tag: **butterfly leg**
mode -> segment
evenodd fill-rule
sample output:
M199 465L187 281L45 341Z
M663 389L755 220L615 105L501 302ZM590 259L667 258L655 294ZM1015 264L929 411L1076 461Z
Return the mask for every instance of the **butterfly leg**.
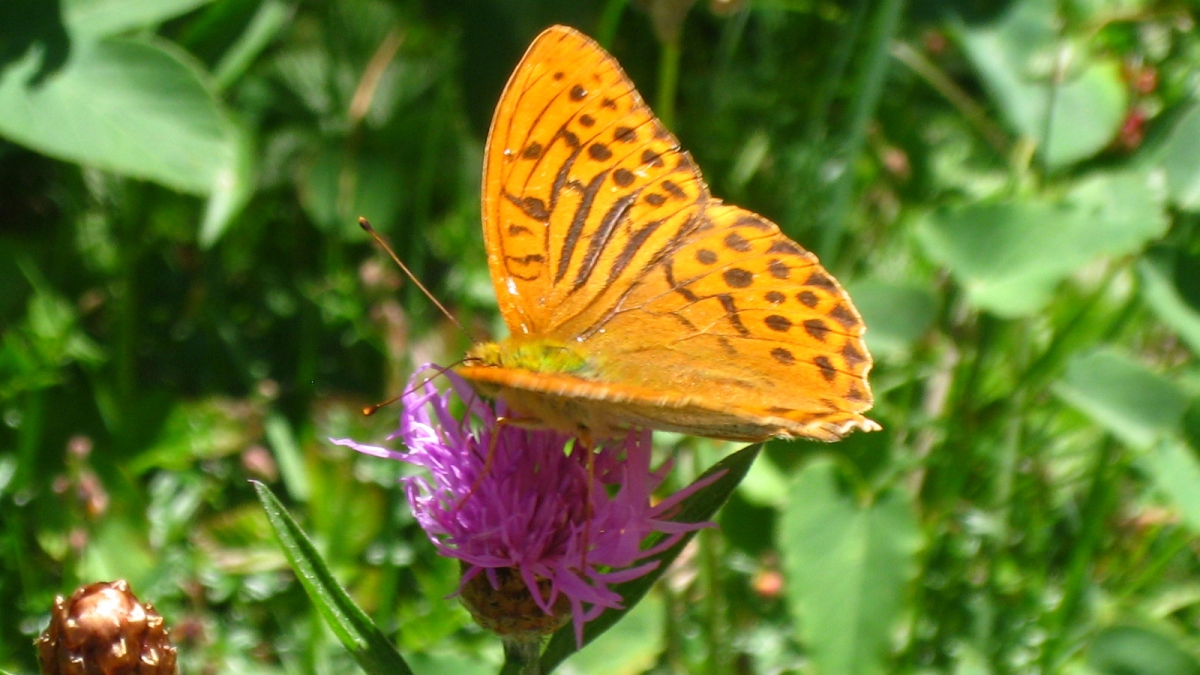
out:
M578 444L586 454L585 458L587 479L585 487L585 507L581 562L579 571L581 575L586 575L588 553L590 546L590 531L592 527L593 514L592 491L595 480L595 468L594 441L589 430L585 427L579 426L577 433Z

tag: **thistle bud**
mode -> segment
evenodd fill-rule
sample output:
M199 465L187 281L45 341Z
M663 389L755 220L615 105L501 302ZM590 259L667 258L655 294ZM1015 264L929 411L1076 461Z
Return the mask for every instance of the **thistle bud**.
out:
M176 675L176 650L168 638L163 619L150 604L140 603L125 580L112 582L101 582L79 587L67 600L60 596L55 599L50 624L37 640L43 675Z

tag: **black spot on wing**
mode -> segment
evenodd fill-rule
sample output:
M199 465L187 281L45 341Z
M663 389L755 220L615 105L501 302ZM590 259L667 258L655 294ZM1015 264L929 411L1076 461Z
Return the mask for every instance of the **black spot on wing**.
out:
M753 281L753 274L747 270L740 268L731 268L724 271L722 276L726 284L732 288L745 288L751 285Z
M729 232L724 239L724 245L728 248L735 251L744 253L752 251L752 244L737 232Z
M588 148L588 153L591 158L598 161L607 161L614 155L606 145L599 143L593 143Z
M650 165L656 168L660 168L664 166L661 155L647 148L643 152L641 158L643 163Z
M522 158L529 160L537 159L542 156L543 146L539 143L535 141L526 147L521 154Z
M844 304L838 304L828 315L844 327L844 328L849 329L857 326L859 322L852 312L846 308Z
M830 331L829 327L820 319L809 319L804 321L803 325L807 333L814 338L820 341L824 341L827 335Z
M537 221L544 222L549 219L549 212L545 204L541 199L533 197L528 197L518 198L506 192L504 194L507 199L516 206L527 216Z
M814 358L813 363L817 366L825 380L831 382L836 378L836 370L828 357L822 355Z

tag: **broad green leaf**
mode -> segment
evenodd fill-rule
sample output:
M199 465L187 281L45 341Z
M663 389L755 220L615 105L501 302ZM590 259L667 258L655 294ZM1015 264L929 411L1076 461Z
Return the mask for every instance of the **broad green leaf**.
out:
M702 480L719 472L724 473L712 483L691 495L680 503L673 521L691 523L707 521L711 518L742 480L762 448L761 443L746 447L722 460L706 471L698 480ZM667 569L696 533L691 532L685 534L675 545L644 562L657 561L659 566L647 575L613 587L623 600L626 608L619 610L608 610L585 626L583 644L588 645L620 620L641 601L653 584ZM542 672L548 675L566 658L577 650L573 624L568 624L553 635L540 660ZM516 673L510 668L504 672Z
M844 488L837 464L828 459L820 459L807 466L798 476L793 487L794 501L783 511L778 537L788 581L787 599L799 625L799 636L811 654L818 675L869 675L883 672L884 662L904 609L905 595L917 572L917 554L923 540L914 505L909 495L899 488L886 489L868 502Z
M1131 446L1148 449L1162 435L1178 430L1187 404L1185 396L1175 384L1122 353L1110 348L1076 356L1070 362L1062 379L1052 387L1056 395Z
M62 0L64 21L73 37L99 37L145 27L152 27L213 0Z
M236 170L235 137L218 103L206 87L200 71L177 49L154 41L115 39L75 43L67 65L39 87L31 88L25 84L36 67L36 58L28 57L5 73L0 82L0 135L45 154L140 179L153 181L186 193L209 195L223 175Z
M1177 285L1175 271L1167 261L1157 256L1149 256L1138 263L1138 270L1142 280L1141 291L1144 298L1160 319L1177 333L1191 348L1193 352L1200 353L1200 308L1193 304ZM1194 260L1184 258L1184 264L1195 264Z
M1162 207L1162 193L1155 173L1127 172L1095 175L1079 183L1061 202L1034 201L968 204L937 209L917 224L916 236L928 255L948 268L978 307L1008 318L1034 313L1048 302L1059 282L1098 256L1130 254L1164 232L1169 224Z
M384 634L354 602L333 576L313 544L268 488L257 480L252 482L277 537L298 579L331 628L362 669L371 675L412 675L412 671Z
M1166 172L1170 196L1174 203L1182 209L1193 211L1200 210L1200 153L1195 152L1200 145L1200 105L1194 106L1177 121L1163 149L1161 163Z
M911 284L902 284L877 281L868 281L849 285L847 289L868 328L865 337L869 349L873 355L901 357L928 331L935 317L936 301L930 289Z
M1109 628L1099 633L1093 640L1088 653L1088 665L1097 672L1106 675L1200 675L1200 664L1192 654L1174 639L1160 632L1133 626L1119 626Z
M986 25L968 27L961 32L964 48L1011 124L1023 135L1038 142L1049 166L1058 167L1089 157L1104 148L1119 130L1127 107L1127 95L1118 61L1089 54L1081 45L1069 45L1059 34L1062 21L1052 0L1017 0L1001 17Z
M1139 463L1154 482L1159 491L1178 509L1184 522L1195 532L1200 533L1200 461L1193 450L1186 444L1176 439L1164 439L1139 458Z

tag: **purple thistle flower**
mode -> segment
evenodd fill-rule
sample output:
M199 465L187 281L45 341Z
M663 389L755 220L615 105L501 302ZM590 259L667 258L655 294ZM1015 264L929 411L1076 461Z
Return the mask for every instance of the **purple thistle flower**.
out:
M446 371L452 389L441 394L429 382L417 386L417 375L410 383L411 392L404 396L399 430L387 439L399 439L408 449L407 453L339 438L330 441L367 454L407 462L427 469L430 474L401 478L414 515L440 553L463 561L464 572L458 592L481 624L501 634L516 637L550 633L565 623L567 607L574 622L577 643L582 645L582 626L609 608L622 608L622 598L609 587L644 575L656 568L659 562L637 563L675 544L683 533L711 525L707 523L675 523L666 517L681 500L710 481L699 482L655 505L650 497L670 470L670 462L651 472L651 431L632 431L621 441L606 441L594 451L593 482L589 488L586 452L568 434L496 424L506 410L502 401L494 408L479 398L459 376ZM480 616L478 597L485 579L494 593L517 586L525 595L523 603L499 601L500 613L538 609L542 616ZM450 410L454 393L465 403L466 411L461 421ZM668 535L644 550L642 543L654 531Z

